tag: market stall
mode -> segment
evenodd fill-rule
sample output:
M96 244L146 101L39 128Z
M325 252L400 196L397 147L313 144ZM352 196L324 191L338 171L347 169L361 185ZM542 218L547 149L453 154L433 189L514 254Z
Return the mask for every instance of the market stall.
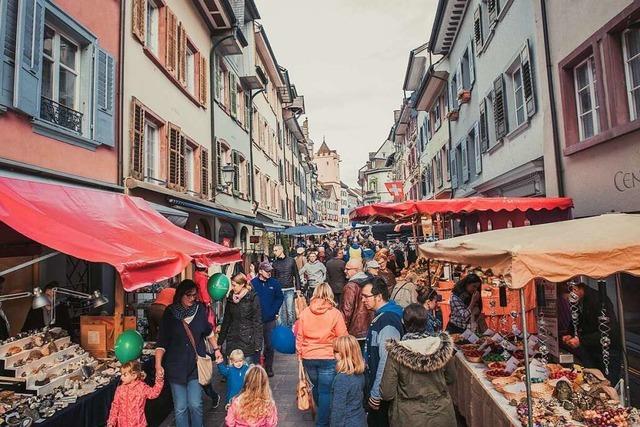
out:
M603 216L542 225L486 232L420 245L420 253L427 258L463 265L476 266L488 270L510 289L517 290L521 301L520 314L524 318L525 297L524 286L536 278L555 283L569 280L579 275L600 279L623 272L640 276L640 215L610 214ZM517 378L500 366L488 366L484 375L491 379L494 387L515 397L522 397L525 390L529 425L533 425L533 415L539 416L539 408L552 414L548 418L563 420L561 412L565 405L572 411L570 415L589 425L607 425L607 420L613 420L615 425L624 425L636 411L619 408L609 383L599 371L566 370L546 363L544 353L540 362L545 369L532 375L532 357L534 353L542 353L542 345L531 345L526 322L522 322L522 343L528 343L522 346L524 374ZM626 355L624 322L620 322L622 357L625 378L621 403L628 399L628 365ZM487 361L483 350L462 347L465 357L471 361ZM610 331L602 327L602 352L606 351L610 341ZM617 310L620 314L624 312L618 279L617 284ZM603 307L602 321L606 323L607 315ZM516 394L513 388L524 387Z
M62 253L80 260L111 265L116 269L114 315L88 318L81 325L82 342L87 348L71 341L67 331L48 327L23 333L0 342L0 361L3 369L0 387L0 425L18 417L52 425L60 424L61 414L86 421L82 425L96 425L103 423L118 379L119 372L117 360L106 357L124 328L136 328L135 318L124 318L124 292L139 289L181 274L189 266L207 267L217 264L228 264L240 260L240 250L221 246L174 225L156 211L145 201L135 197L78 187L0 177L0 231L0 238L7 237L0 256L11 257L28 255L27 261L0 270L0 277L16 273ZM33 297L33 309L51 304L55 318L55 303L31 283L14 296L25 299ZM107 301L99 292L83 293L60 286L52 289L52 295L64 294L89 301L96 308Z

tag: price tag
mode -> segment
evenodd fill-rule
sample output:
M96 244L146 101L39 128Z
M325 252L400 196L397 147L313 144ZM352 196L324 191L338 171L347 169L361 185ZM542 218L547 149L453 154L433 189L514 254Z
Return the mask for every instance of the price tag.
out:
M491 340L498 344L501 343L504 339L498 332L491 337Z
M545 366L542 365L541 362L536 359L533 359L530 363L530 372L531 378L539 378L544 380L548 379L548 372Z
M539 341L538 337L534 335L530 335L528 342L530 346L537 344Z
M514 372L518 365L519 361L515 357L511 357L507 362L506 364L505 371L509 373L510 374Z
M513 344L509 342L505 342L503 345L506 350L511 351L515 351L519 349Z
M479 337L474 333L473 333L467 338L470 343L476 343L479 339Z
M511 354L507 351L505 350L502 354L502 355L504 359L504 360L508 360L511 356Z
M483 357L487 355L491 352L491 347L490 347L486 348L486 349L483 354Z
M520 337L522 336L522 332L516 327L518 326L512 325L512 331L515 336Z
M483 336L491 336L495 334L495 332L491 329L487 329L483 334Z
M468 340L469 336L474 333L469 329L467 329L462 333L461 337L467 340Z

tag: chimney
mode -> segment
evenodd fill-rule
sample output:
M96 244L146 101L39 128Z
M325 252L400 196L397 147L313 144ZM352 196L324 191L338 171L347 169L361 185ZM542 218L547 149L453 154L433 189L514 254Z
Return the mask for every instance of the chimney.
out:
M304 122L303 123L303 134L305 139L308 140L309 138L308 122L308 118L305 118Z
M243 27L245 23L244 19L245 13L244 15L245 7L245 0L232 0L232 8L237 20L238 26Z

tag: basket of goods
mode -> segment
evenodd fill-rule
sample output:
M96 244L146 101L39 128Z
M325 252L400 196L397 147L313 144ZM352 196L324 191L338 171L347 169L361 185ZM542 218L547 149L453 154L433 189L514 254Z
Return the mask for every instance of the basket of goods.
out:
M573 382L577 379L578 373L568 369L562 369L558 370L550 370L549 378L550 380L554 380L558 379L565 378L571 382Z
M460 349L464 351L478 350L479 346L478 344L465 344L460 346Z
M543 427L554 427L561 425L568 424L569 420L564 416L560 414L559 407L556 402L539 399L534 399L532 407L533 417L536 426ZM525 398L525 400L517 404L517 414L522 426L528 426L528 406Z
M609 426L624 427L629 426L629 420L630 408L610 408L608 409L588 410L582 411L582 422L588 426Z
M524 351L522 350L516 350L512 352L513 357L514 357L519 360L524 360L525 358Z
M507 399L519 401L524 398L526 398L526 386L524 382L519 381L506 385L500 390ZM531 393L533 398L551 398L554 389L546 383L535 383L531 385Z
M476 350L470 350L466 351L462 351L465 357L469 362L474 363L482 363L482 358L483 352Z
M494 362L506 362L507 358L501 353L494 353L492 352L482 357L482 361L486 364L488 364Z
M503 369L490 369L486 371L485 370L485 375L488 379L492 381L499 378L510 377L511 375L512 374Z
M506 363L504 362L489 362L491 363L487 363L487 368L491 370L494 369L505 369L506 365Z

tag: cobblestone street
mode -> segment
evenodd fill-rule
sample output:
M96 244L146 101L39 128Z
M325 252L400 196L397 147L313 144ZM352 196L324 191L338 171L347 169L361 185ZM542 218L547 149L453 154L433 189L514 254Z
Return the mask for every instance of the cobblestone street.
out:
M305 427L314 425L310 413L303 413L297 409L296 402L297 364L295 355L285 355L276 353L274 368L275 376L270 379L271 386L278 410L279 419L278 426L287 427ZM205 413L205 427L217 427L224 426L225 411L223 401L215 409L211 407L211 400L205 397L204 403ZM215 389L221 394L223 400L226 391L225 383L220 382L220 377L216 374L216 385ZM162 427L171 427L175 426L172 414L162 425Z

